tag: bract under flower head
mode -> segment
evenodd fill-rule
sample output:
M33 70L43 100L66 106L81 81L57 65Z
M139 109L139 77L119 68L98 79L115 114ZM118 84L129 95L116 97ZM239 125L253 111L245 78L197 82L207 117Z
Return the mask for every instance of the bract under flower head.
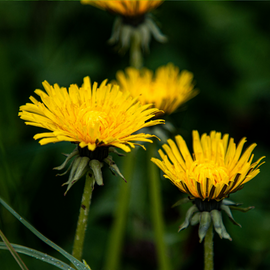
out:
M116 14L129 17L139 16L144 14L154 9L158 6L164 1L162 0L142 0L144 1L138 0L121 0L117 1L113 0L81 0L82 5L83 4L89 4Z
M166 35L165 37L156 25L148 12L160 5L164 1L158 0L122 0L118 1L110 0L82 0L81 4L89 4L108 11L117 15L118 15L114 23L111 38L107 41L111 44L116 44L116 49L121 53L125 53L129 47L131 50L130 60L133 66L140 68L142 65L142 61L141 50L148 51L150 42L152 36L159 42L163 43L167 41Z
M164 144L163 147L167 155L165 155L161 149L159 151L162 161L155 158L150 159L166 174L163 176L169 179L183 192L189 194L192 198L196 198L219 201L229 196L229 194L235 192L243 187L243 185L252 179L260 172L259 166L265 162L260 163L264 156L252 164L253 156L252 152L256 145L255 143L248 147L241 157L242 148L247 139L243 138L237 146L237 148L233 138L229 139L229 135L225 134L221 139L221 133L213 131L209 135L203 134L200 140L198 131L193 131L193 144L194 154L192 158L184 140L180 135L175 137L177 146L173 140L169 139L168 144Z
M98 87L97 83L94 83L92 88L89 76L85 77L82 87L73 84L67 89L56 84L52 87L46 80L43 84L46 92L39 90L34 91L40 97L42 102L37 101L33 96L29 97L32 102L20 107L19 115L21 119L25 120L27 125L31 125L47 129L51 132L40 133L35 135L33 139L39 139L41 145L63 141L67 141L77 143L80 148L88 147L89 151L94 151L97 147L112 146L120 148L127 152L137 144L133 141L153 142L149 138L154 137L154 135L139 133L133 135L131 134L142 128L163 123L163 120L150 120L159 110L155 108L149 108L149 105L143 106L127 93L119 92L119 86L106 85L106 80Z
M144 68L140 70L130 67L125 70L125 74L123 71L118 71L116 75L117 79L122 91L130 92L132 96L137 97L143 105L151 103L155 107L163 110L166 114L170 114L176 110L179 106L195 96L199 92L194 89L193 78L193 74L185 70L179 73L179 68L170 63L165 66L159 67L154 74L151 70Z
M233 224L237 225L237 226L241 227L241 225L234 220L231 210L237 210L245 212L255 208L252 206L245 208L237 208L241 204L225 199L221 201L217 201L213 200L209 201L197 198L193 201L192 199L193 205L187 210L185 219L183 223L179 227L178 232L186 228L190 225L194 226L195 225L199 224L199 229L198 233L201 243L206 234L212 222L215 230L221 239L227 239L231 241L232 239L228 233L223 223L221 209L225 212ZM186 198L177 202L173 207L180 204L187 202Z

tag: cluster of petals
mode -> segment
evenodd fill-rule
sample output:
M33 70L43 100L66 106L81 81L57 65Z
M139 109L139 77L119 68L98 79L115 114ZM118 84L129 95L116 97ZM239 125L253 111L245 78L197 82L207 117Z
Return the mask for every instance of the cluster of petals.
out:
M193 147L194 153L192 157L182 136L178 135L175 137L176 143L172 139L167 140L168 144L164 144L163 148L166 153L159 149L161 160L152 157L152 161L165 173L164 177L169 179L183 192L188 194L193 198L199 198L203 200L215 200L219 201L227 197L231 193L235 192L244 187L242 186L256 176L261 171L257 168L261 165L262 156L258 161L252 163L254 156L252 152L256 145L255 143L249 146L241 156L241 152L246 141L244 137L236 147L233 137L229 139L229 135L225 134L222 138L220 132L211 131L210 135L203 134L200 139L198 131L193 131Z
M77 143L82 148L87 146L90 151L94 151L97 147L104 146L112 146L120 148L126 152L130 152L130 147L134 148L136 144L135 141L152 142L149 138L154 137L154 135L140 133L132 134L143 128L159 124L164 122L162 119L150 120L159 110L148 105L142 105L128 93L121 92L118 85L114 85L106 84L106 80L102 82L100 86L95 83L91 87L91 82L89 77L85 77L81 88L74 84L70 85L69 90L56 84L53 86L46 81L42 82L46 92L38 89L34 92L40 97L41 102L30 96L32 103L28 103L20 107L19 117L27 122L26 124L43 128L50 131L41 133L35 135L33 139L40 139L40 145L64 141Z
M174 66L171 62L165 66L159 67L154 74L151 70L144 68L140 70L130 67L126 68L125 72L119 70L116 75L117 82L120 86L122 91L131 93L131 95L138 98L142 104L153 104L153 106L162 110L167 114L171 114L173 112L181 105L195 96L198 92L194 89L193 78L193 74L185 70L180 72L178 67Z
M117 0L119 1L111 0L81 0L82 5L83 4L87 4L92 5L101 9L124 16L129 17L139 16L144 14L154 9L158 6L164 1L162 0L142 0L144 1L138 0Z

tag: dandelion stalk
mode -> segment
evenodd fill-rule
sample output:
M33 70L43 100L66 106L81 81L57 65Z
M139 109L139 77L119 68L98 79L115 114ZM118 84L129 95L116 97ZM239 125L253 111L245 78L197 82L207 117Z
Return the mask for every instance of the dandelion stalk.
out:
M115 216L112 227L109 240L107 255L106 259L105 270L116 270L120 269L120 264L121 254L123 243L126 223L128 210L130 194L131 186L131 180L133 172L134 172L135 158L136 151L133 151L126 156L124 162L124 168L123 173L128 180L127 183L122 181L120 183L120 187L118 197L117 207L115 212Z
M124 176L128 179L127 183L121 182L119 192L117 206L111 231L109 239L106 264L105 265L105 270L118 270L119 268L123 243L125 228L127 217L127 213L129 204L129 200L131 185L131 178L133 173L134 167L134 158L135 156L133 151L125 158L124 167ZM141 50L140 45L140 37L136 31L132 39L130 50L130 66L139 69L142 65L143 59Z
M84 191L82 196L82 200L80 210L77 226L74 242L72 254L74 257L81 261L83 252L83 248L88 217L89 210L91 201L92 193L95 181L94 180L94 175L92 174L87 173L85 182Z
M211 227L209 227L204 240L204 270L213 270L214 268L213 255L214 257L213 248L213 227L212 222L210 226Z
M133 68L139 69L142 67L143 63L143 58L141 48L141 39L140 34L138 30L137 30L133 32L132 40L130 50L130 66L135 67Z
M194 204L187 212L184 223L179 228L179 232L190 225L197 225L199 222L199 233L200 243L204 238L204 270L213 270L214 265L213 260L213 222L215 230L221 238L231 240L230 236L227 232L223 223L220 210L224 210L234 224L240 226L233 218L229 206L238 205L225 199L231 193L243 188L243 186L260 172L259 166L263 164L262 160L264 156L252 163L254 155L252 152L256 145L255 143L249 146L241 156L242 150L247 138L244 138L236 145L233 138L229 138L229 133L222 136L220 132L211 131L210 135L204 134L200 137L198 131L193 130L193 145L194 153L191 155L183 138L179 134L175 138L176 143L171 139L166 140L168 144L164 144L158 152L162 160L154 158L150 159L164 172L165 177L171 180L173 184L177 186L181 192L189 194L190 197Z
M128 152L138 144L133 141L153 142L149 139L155 135L141 133L131 134L143 128L164 123L163 119L156 119L149 121L155 114L162 113L159 109L141 105L137 100L128 93L124 93L120 90L118 85L107 84L105 79L99 87L97 83L91 84L90 77L85 77L84 82L80 88L73 83L68 89L55 84L52 87L46 80L43 84L46 91L38 90L34 91L40 98L42 103L31 96L30 99L33 103L28 103L20 107L19 117L27 122L25 124L47 128L46 132L36 134L33 138L38 139L41 145L63 141L74 142L77 144L76 150L67 156L66 161L54 169L62 170L70 159L74 158L71 165L63 175L70 171L69 180L64 184L68 185L67 192L91 167L95 179L87 175L76 233L74 243L73 254L79 261L82 257L84 239L87 222L87 216L89 210L94 181L99 185L103 184L101 169L102 165L102 161L107 162L111 170L123 178L123 177L115 163L109 155L110 149L119 148L126 152Z
M164 240L164 223L162 215L162 205L159 178L158 168L150 161L151 157L155 156L156 150L156 143L152 143L149 147L148 151L148 155L149 165L148 163L150 190L150 206L152 217L152 221L154 228L154 232L156 244L157 253L159 268L161 270L167 270L171 269L170 264L169 257L168 259L166 247Z

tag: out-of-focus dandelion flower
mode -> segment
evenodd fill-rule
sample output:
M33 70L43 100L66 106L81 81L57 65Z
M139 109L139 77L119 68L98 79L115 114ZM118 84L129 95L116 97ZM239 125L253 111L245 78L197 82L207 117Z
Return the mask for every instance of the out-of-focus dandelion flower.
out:
M162 43L166 42L167 38L161 33L148 12L159 6L164 1L156 0L142 0L144 1L136 0L122 0L118 1L110 0L105 1L101 0L94 1L92 0L82 0L81 4L89 4L120 16L116 18L113 28L111 37L109 40L109 44L118 44L120 52L125 52L131 46L131 61L135 67L140 68L142 64L141 48L147 52L149 49L149 44L152 36L158 41Z
M97 83L94 83L92 88L89 77L85 77L81 88L74 84L70 86L68 91L65 87L60 87L56 84L52 87L46 80L43 84L46 92L39 90L34 91L40 97L42 102L38 101L33 96L29 97L32 102L20 107L19 115L27 124L47 129L49 132L40 133L35 135L33 139L40 139L40 145L64 141L72 142L77 144L76 149L67 158L63 165L56 169L62 169L70 159L76 156L72 163L70 177L67 183L69 187L73 184L88 170L90 166L94 173L98 184L103 184L101 173L102 161L107 162L112 170L118 173L119 171L112 159L108 155L110 150L115 152L115 147L123 150L128 153L136 145L135 141L152 142L150 138L156 136L142 133L132 134L143 128L163 123L163 120L150 120L159 110L155 108L150 108L150 105L143 106L128 93L123 93L117 85L106 85L106 80L98 87Z
M117 81L122 91L126 92L130 92L132 96L137 97L142 104L153 104L153 107L159 108L161 110L166 114L171 114L181 105L198 94L198 90L194 90L193 78L193 74L185 70L179 72L179 68L170 63L165 66L158 67L154 75L154 72L146 68L140 70L130 67L126 68L125 72L119 70L116 75Z
M92 5L101 9L126 17L138 17L143 15L154 9L160 5L163 1L164 0L145 0L141 1L135 0L122 0L118 1L112 0L81 0L82 5L83 4L87 4Z
M235 204L225 199L232 193L243 188L245 184L253 178L260 172L259 166L265 163L260 161L265 157L259 158L256 162L252 162L254 156L252 152L256 145L255 143L249 146L243 154L241 155L244 144L246 140L244 137L236 147L233 137L229 139L228 133L221 137L221 133L213 131L209 135L203 134L200 140L198 131L193 131L193 145L194 153L192 157L183 138L179 135L175 137L177 145L170 139L163 146L165 153L161 150L158 150L162 160L154 158L150 159L165 173L164 177L169 179L183 192L188 194L193 201L194 205L188 210L185 222L181 225L179 230L185 229L190 223L193 225L200 222L199 234L201 241L204 237L212 219L216 230L220 237L231 239L226 231L221 219L220 209L225 210L234 223L240 225L233 220L229 207Z

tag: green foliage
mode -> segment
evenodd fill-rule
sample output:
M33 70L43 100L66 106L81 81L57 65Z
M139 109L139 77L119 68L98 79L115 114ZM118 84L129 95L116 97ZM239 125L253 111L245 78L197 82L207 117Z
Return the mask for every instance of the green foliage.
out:
M15 217L28 229L41 240L45 243L50 246L65 257L67 259L79 270L86 270L90 268L86 264L81 262L68 253L60 247L47 238L38 231L30 224L24 219L13 209L1 198L0 199L0 203ZM21 246L16 246L15 244L15 249L20 250L22 254L23 253L33 256L38 259L43 260L58 267L60 262L56 259L43 253L26 248ZM1 233L1 237L8 248L12 251L12 247L8 242L5 236ZM25 267L21 269L27 269L25 265L24 264L17 255L17 254L13 252L12 256L16 256L16 262L21 262L20 266L21 265ZM73 269L70 266L69 269Z
M67 264L55 258L41 252L28 248L27 247L13 244L11 244L15 251L19 253L25 254L32 257L36 259L38 259L46 263L51 264L63 270L70 270L74 269ZM7 248L4 243L0 243L0 249L7 249ZM21 268L24 269L29 269L27 268Z
M20 268L23 270L28 270L27 266L25 265L23 261L20 257L16 251L16 246L14 249L14 246L10 244L8 240L5 236L1 230L0 231L0 236L3 242L1 243L0 241L0 248L4 248L10 251L10 252Z

